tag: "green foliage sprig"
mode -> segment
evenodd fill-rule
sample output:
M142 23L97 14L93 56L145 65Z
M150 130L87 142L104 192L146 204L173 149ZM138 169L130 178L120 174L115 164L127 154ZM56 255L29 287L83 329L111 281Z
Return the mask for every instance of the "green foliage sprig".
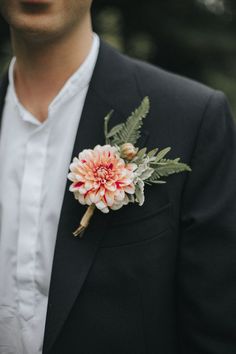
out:
M119 124L114 127L108 132L108 124L112 115L112 110L105 118L105 136L107 144L120 146L125 143L130 143L134 145L136 144L138 140L141 135L141 129L143 124L143 120L149 112L150 108L150 102L148 97L145 97L142 102L140 106L132 113L130 117L127 118L126 122Z
M145 97L138 108L128 117L126 121L115 126L109 131L108 127L113 111L112 111L104 118L104 128L106 143L117 147L121 155L127 163L133 163L136 165L135 196L129 196L131 202L138 202L141 206L144 201L144 184L161 184L166 183L165 178L173 174L189 171L190 173L191 169L187 164L181 162L180 158L170 159L166 158L166 156L171 150L170 146L161 150L156 148L148 152L146 147L141 149L135 147L141 135L141 129L143 125L143 121L147 116L150 110L150 101L148 97ZM133 154L127 154L127 147L132 150Z

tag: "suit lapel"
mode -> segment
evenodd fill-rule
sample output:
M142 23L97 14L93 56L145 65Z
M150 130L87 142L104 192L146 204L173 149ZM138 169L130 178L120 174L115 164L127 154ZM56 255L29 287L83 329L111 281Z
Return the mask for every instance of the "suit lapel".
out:
M105 232L109 216L97 212L93 218L91 224L87 230L82 240L74 238L72 234L73 230L77 228L80 220L86 209L85 207L80 205L73 197L72 193L68 191L70 183L68 181L66 189L59 225L55 250L51 280L46 325L45 332L43 353L48 353L60 332L71 310L73 305L81 290L90 269L95 259L97 251ZM104 116L112 109L116 110L112 119L112 126L125 119L128 114L140 103L141 97L132 95L132 101L127 94L130 86L134 90L135 84L134 76L127 76L127 71L122 64L122 60L120 56L102 42L97 62L87 95L75 143L72 157L77 156L79 152L86 148L92 148L98 144L104 144L104 135L103 128ZM124 89L124 81L128 87Z
M93 228L89 227L86 231L82 240L73 237L72 232L77 228L86 208L78 203L74 198L71 192L69 192L69 186L70 182L68 182L66 188L59 226L55 251L51 281L44 345L45 353L47 353L57 336L70 311L72 306L80 291L95 257L97 249L104 233L105 223L102 227L103 214L93 218L93 224L97 221L100 226L100 232L95 232ZM81 122L74 148L73 156L75 156L86 147L92 147L98 143L103 144L102 123L101 119L107 111L108 107L100 104L99 99L90 91L87 97Z

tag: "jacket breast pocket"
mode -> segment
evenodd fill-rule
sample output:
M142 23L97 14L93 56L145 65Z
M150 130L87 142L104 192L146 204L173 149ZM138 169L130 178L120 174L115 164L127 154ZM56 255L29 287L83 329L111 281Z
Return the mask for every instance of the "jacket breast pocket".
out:
M155 238L160 237L165 235L170 228L170 202L160 207L152 213L150 210L148 214L142 214L137 217L130 218L128 213L126 218L119 218L117 214L117 220L112 220L106 230L106 234L103 240L101 247L104 248L113 247L117 247L135 244L144 242L149 241Z

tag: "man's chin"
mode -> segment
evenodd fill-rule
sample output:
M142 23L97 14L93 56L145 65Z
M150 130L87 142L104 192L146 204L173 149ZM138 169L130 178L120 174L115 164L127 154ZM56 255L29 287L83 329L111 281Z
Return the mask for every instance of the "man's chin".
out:
M26 22L18 23L14 23L14 24L11 28L12 33L14 37L23 39L24 40L28 42L37 43L41 42L44 43L52 41L56 38L59 37L59 31L57 31L55 26L49 26L45 23L41 22L37 23L36 21L33 23Z

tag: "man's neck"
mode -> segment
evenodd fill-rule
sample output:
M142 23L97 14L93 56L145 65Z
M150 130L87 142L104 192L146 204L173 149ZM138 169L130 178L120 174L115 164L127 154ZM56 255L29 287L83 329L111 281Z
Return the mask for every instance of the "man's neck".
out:
M17 59L16 62L14 75L15 77L15 88L19 99L26 109L30 111L39 121L43 122L47 118L49 105L68 79L79 67L83 63L91 48L93 36L90 24L88 22L87 26L80 28L72 33L68 37L46 44L34 44L30 45L19 37L13 34L13 47Z

